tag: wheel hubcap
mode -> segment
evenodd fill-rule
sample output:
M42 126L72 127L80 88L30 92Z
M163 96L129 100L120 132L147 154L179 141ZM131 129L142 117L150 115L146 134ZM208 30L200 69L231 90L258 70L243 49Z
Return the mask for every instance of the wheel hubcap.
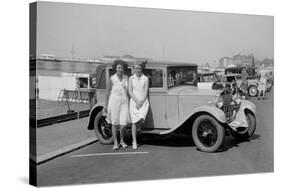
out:
M257 89L253 87L250 89L250 93L252 96L256 95L257 91Z
M198 127L197 133L199 141L204 145L208 147L212 147L216 142L218 137L218 134L215 126L209 120L205 120L200 123Z

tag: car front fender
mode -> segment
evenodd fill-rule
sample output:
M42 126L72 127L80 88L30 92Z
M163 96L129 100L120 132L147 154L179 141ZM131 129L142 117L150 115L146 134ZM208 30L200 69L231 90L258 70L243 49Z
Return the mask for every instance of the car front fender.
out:
M225 114L221 109L217 108L214 104L209 104L211 105L205 105L198 107L195 108L189 113L180 119L182 120L178 122L177 121L176 125L173 125L173 128L162 132L159 134L168 134L174 131L183 125L184 125L184 123L191 119L192 119L204 114L208 114L214 117L218 122L223 124L226 123L227 120Z
M194 109L192 111L189 115L189 117L190 117L195 114L200 113L207 113L211 115L215 118L221 123L225 123L227 121L226 118L225 114L222 110L218 108L214 105L203 105L205 106L201 106Z
M87 127L88 125L88 130L93 130L94 128L94 122L95 118L99 111L100 112L102 110L103 110L105 104L103 103L98 103L94 105L91 110L89 114L88 124Z
M241 100L241 104L240 109L244 111L247 110L251 111L255 116L256 112L256 105L250 101L248 100Z

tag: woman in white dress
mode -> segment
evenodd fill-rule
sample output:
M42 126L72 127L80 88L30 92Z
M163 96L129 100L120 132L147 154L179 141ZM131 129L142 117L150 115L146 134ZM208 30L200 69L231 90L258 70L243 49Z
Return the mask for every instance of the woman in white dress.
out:
M129 121L129 109L128 86L128 79L127 75L124 74L124 69L126 68L126 64L124 61L120 60L116 60L113 65L113 70L117 70L115 74L111 76L108 85L109 85L106 97L105 103L104 114L106 114L106 121L110 124L112 124L112 134L114 139L114 143L113 150L115 150L119 149L119 146L117 138L118 130L118 126L120 126L120 144L123 148L127 147L127 145L124 141L124 131L125 127Z
M148 111L149 105L149 103L147 95L148 93L148 78L142 73L143 67L144 69L145 62L136 62L135 64L134 71L135 71L133 75L129 78L129 93L131 97L130 102L129 108L131 121L132 123L132 138L133 140L132 145L133 149L137 149L136 128L137 125L144 123Z
M266 87L267 78L266 77L266 72L267 71L263 70L261 71L261 75L258 87L259 94L258 95L258 101L262 96L262 99L265 99Z

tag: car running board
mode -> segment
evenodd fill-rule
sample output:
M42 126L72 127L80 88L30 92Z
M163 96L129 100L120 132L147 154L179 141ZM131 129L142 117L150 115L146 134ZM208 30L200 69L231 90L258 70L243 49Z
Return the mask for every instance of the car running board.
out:
M164 131L165 132L169 130L170 129L144 129L144 127L141 131L141 133L146 134L155 134L162 135Z

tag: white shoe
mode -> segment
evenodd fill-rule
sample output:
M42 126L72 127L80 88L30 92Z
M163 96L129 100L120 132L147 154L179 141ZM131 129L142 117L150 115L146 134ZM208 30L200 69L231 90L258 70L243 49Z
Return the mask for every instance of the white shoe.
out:
M114 145L113 148L113 150L118 150L119 148L119 146L118 145Z
M124 142L120 142L121 147L123 148L127 148L129 146Z
M135 151L137 149L137 145L138 144L134 143L133 142L132 147Z

